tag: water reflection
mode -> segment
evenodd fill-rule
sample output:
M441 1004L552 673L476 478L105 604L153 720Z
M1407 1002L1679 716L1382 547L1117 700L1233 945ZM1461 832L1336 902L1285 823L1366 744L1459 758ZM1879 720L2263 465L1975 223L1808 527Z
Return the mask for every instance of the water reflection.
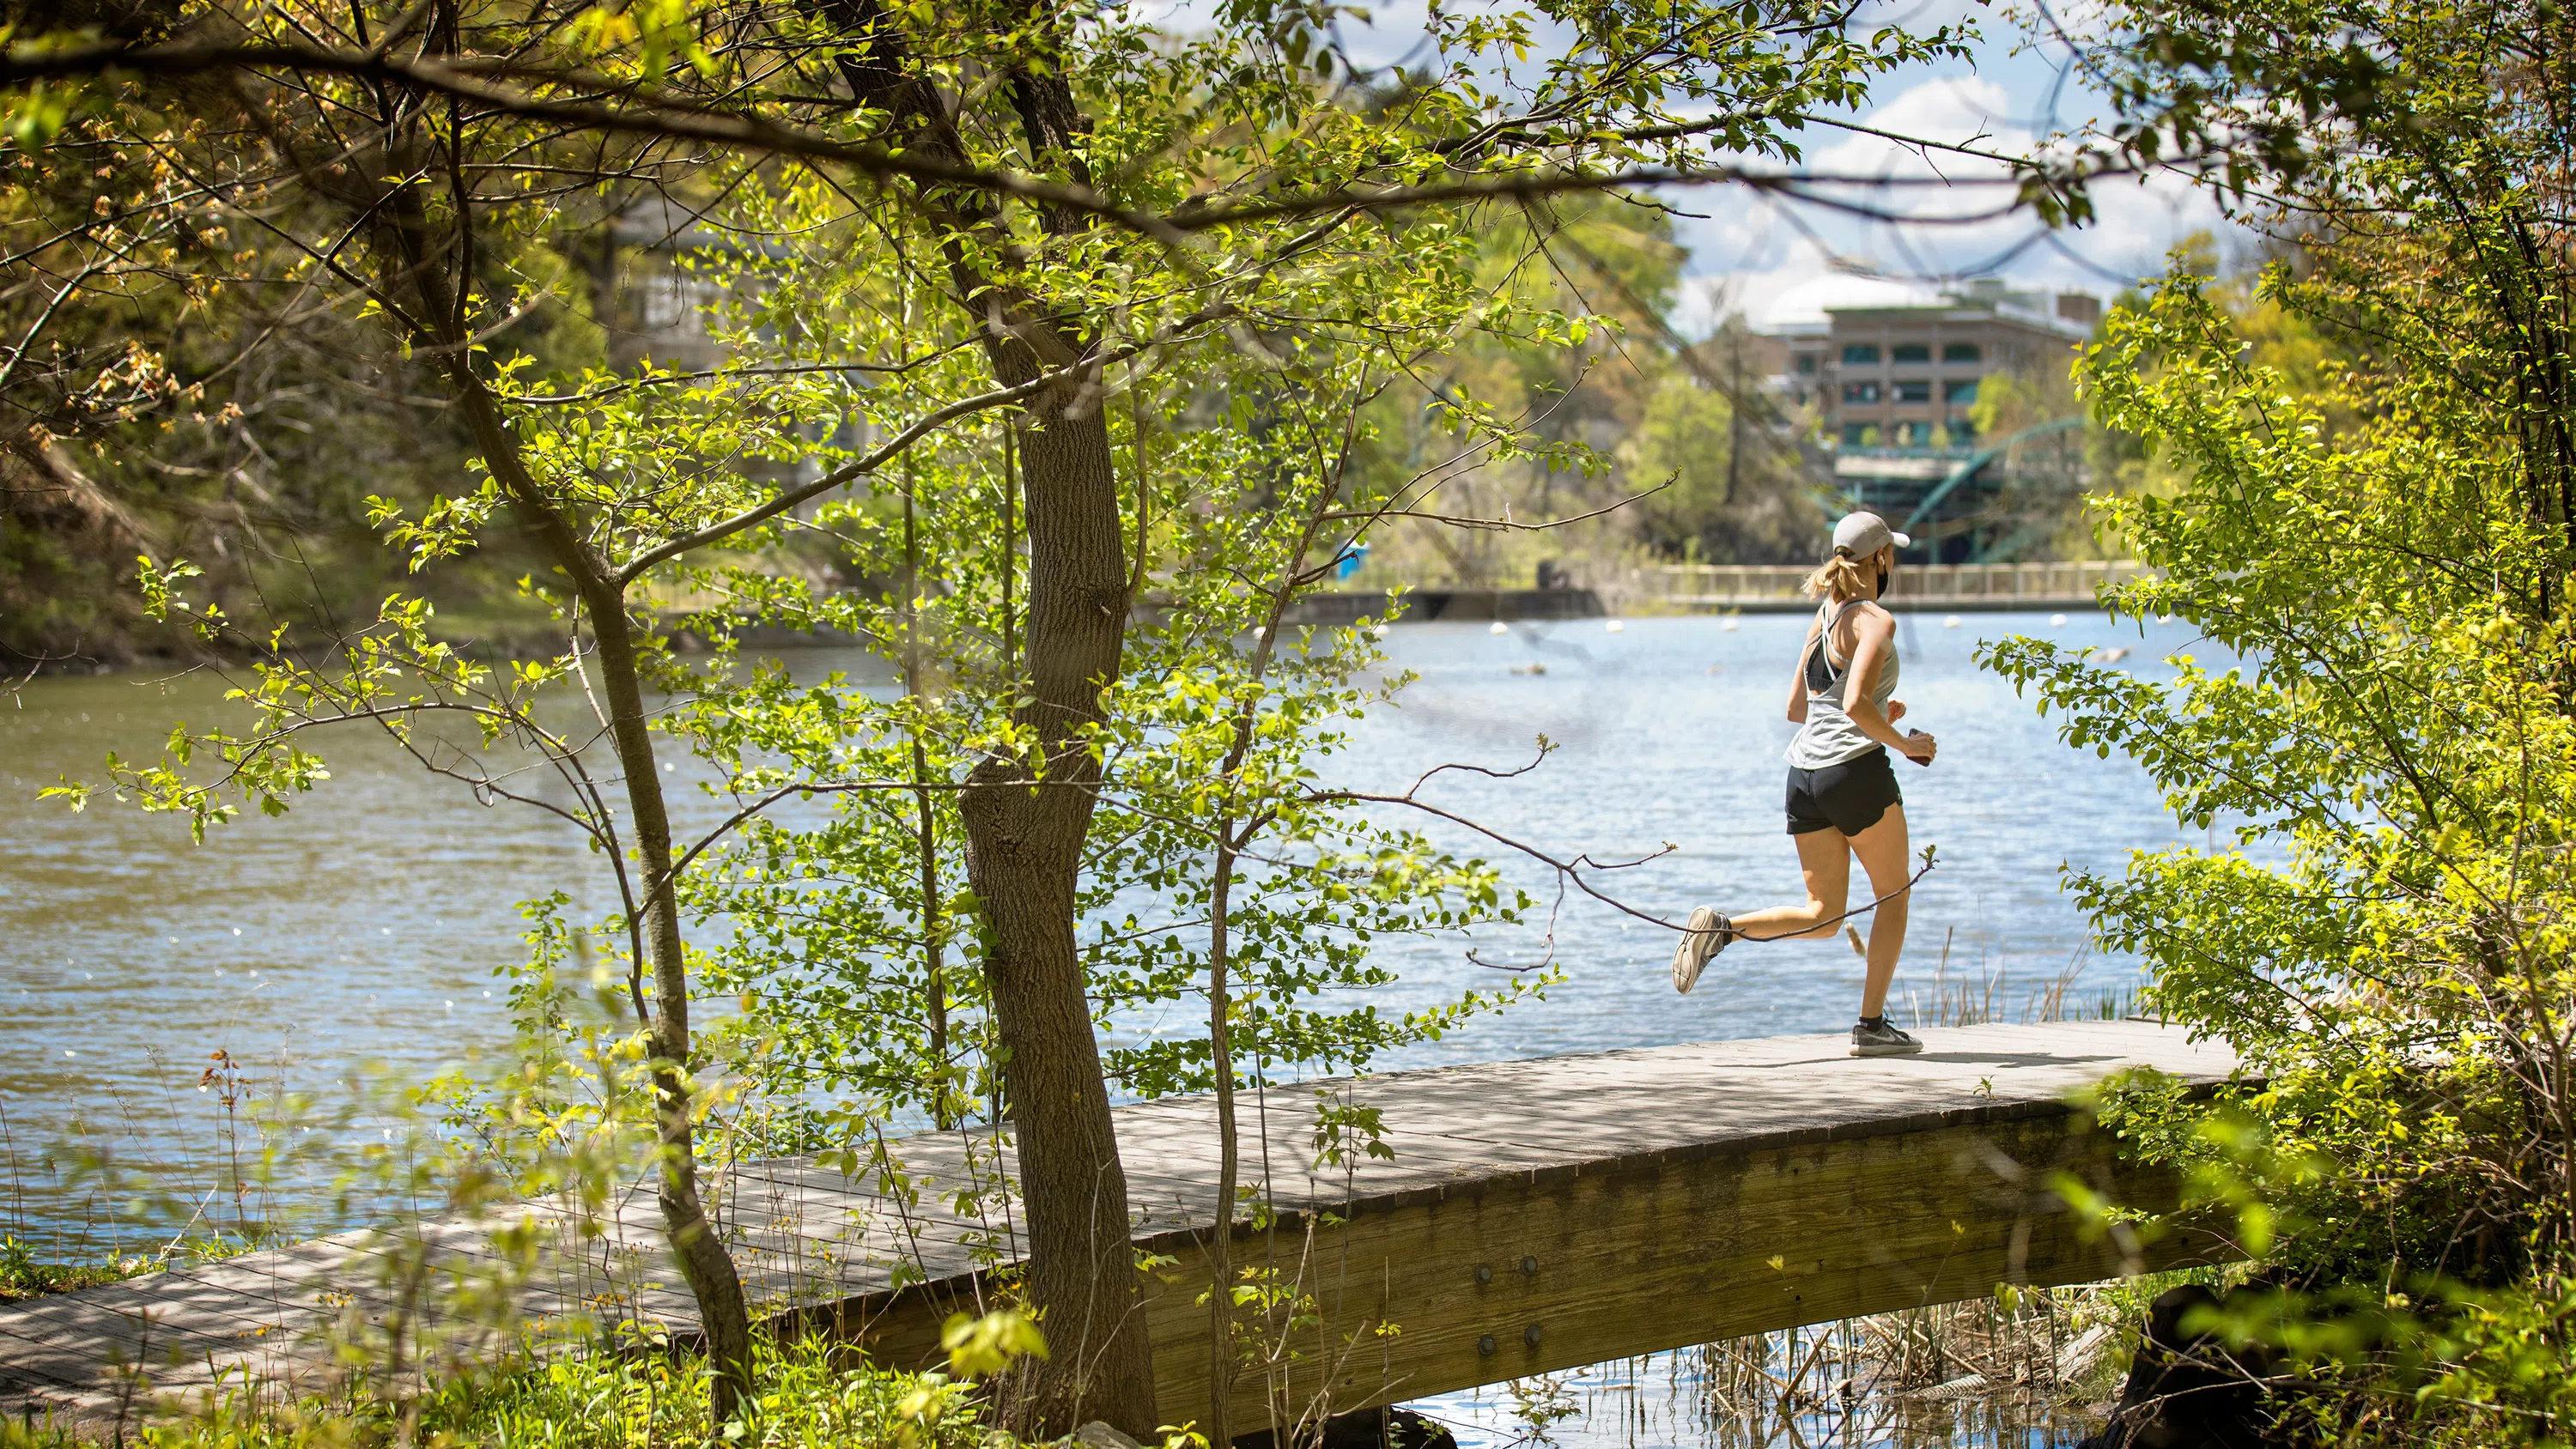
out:
M1889 1392L1864 1380L1837 1378L1810 1384L1799 1379L1800 1362L1785 1350L1807 1346L1784 1334L1770 1340L1780 1346L1750 1374L1724 1362L1731 1346L1688 1349L1602 1363L1557 1374L1444 1395L1407 1406L1448 1427L1462 1449L1504 1449L1524 1445L1574 1449L1630 1449L1686 1445L1717 1449L1795 1449L1829 1444L1839 1449L2059 1449L2100 1430L2102 1415L2047 1391L1942 1398Z

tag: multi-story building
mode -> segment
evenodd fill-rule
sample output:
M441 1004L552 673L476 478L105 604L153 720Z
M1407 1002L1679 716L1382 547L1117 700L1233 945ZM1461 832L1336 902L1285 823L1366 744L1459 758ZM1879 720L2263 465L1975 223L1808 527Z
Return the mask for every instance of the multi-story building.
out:
M1818 404L1830 438L1841 449L1923 449L1971 443L1975 434L1968 410L1985 375L2067 363L2100 318L2101 302L2086 293L2062 293L2052 299L1986 281L1919 303L1827 307L1823 324L1796 324L1773 333L1787 343L1788 371L1777 383L1795 400Z
M1791 406L1814 408L1831 461L1833 480L1848 503L1903 515L1930 502L1968 511L1994 484L1980 459L1993 440L1979 438L1970 407L1990 374L2066 367L2101 317L2101 301L2084 293L2044 294L2011 290L1999 281L1983 280L1944 293L1824 306L1821 321L1793 322L1769 331L1785 348L1784 369L1770 383ZM1959 474L1972 464L1977 478Z

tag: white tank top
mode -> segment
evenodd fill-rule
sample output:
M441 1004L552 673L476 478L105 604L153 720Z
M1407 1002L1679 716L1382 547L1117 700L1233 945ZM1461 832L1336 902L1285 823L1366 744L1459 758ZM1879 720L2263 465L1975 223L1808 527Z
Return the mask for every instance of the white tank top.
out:
M1829 647L1834 626L1848 609L1863 601L1855 599L1818 610L1823 623L1801 663L1807 685L1807 718L1788 746L1785 757L1791 766L1812 770L1849 761L1885 747L1861 731L1845 711L1845 699L1851 676L1848 664L1838 671L1831 663ZM1870 699L1882 715L1897 686L1899 667L1894 650L1883 653Z

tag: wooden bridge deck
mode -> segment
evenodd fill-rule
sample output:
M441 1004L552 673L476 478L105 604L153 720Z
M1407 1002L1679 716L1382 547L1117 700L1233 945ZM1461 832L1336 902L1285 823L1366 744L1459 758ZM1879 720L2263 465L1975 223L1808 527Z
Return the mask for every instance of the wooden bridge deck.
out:
M2123 1161L2065 1100L2112 1071L2141 1063L2207 1085L2236 1069L2225 1049L2146 1022L1926 1030L1922 1056L1854 1061L1839 1037L1791 1037L1630 1050L1299 1084L1244 1099L1244 1174L1275 1213L1238 1229L1235 1255L1303 1296L1309 1322L1269 1339L1274 1361L1232 1384L1236 1425L1255 1429L1326 1396L1336 1411L1781 1327L1985 1295L1999 1283L2059 1284L2226 1255L2223 1243L2171 1240L2143 1249L2083 1239L2047 1186L2062 1171L2145 1207L2171 1202L2173 1183ZM436 1217L0 1309L0 1413L56 1412L94 1423L231 1381L317 1389L345 1370L336 1344L398 1342L405 1362L478 1359L498 1345L447 1304L461 1284L515 1302L525 1324L687 1332L694 1312L660 1248L651 1196L638 1191L599 1216L544 1202L513 1210L536 1246L512 1262L487 1223ZM972 1302L987 1269L1015 1258L1007 1143L954 1131L884 1143L909 1182L792 1159L744 1164L724 1178L723 1217L754 1296L770 1314L824 1322L894 1361L926 1361L946 1313ZM1166 1419L1203 1419L1208 1401L1204 1240L1216 1196L1213 1103L1187 1097L1118 1109L1137 1245L1171 1261L1152 1272L1146 1307ZM1378 1111L1393 1157L1314 1163L1317 1100L1350 1100Z

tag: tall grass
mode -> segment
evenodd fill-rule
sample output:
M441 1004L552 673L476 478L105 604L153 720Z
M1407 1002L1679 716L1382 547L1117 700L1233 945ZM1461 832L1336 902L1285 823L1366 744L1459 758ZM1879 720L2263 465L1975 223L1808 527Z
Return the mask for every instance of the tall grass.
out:
M2058 969L2035 980L2014 981L2008 969L2007 957L1981 946L1975 968L1953 967L1954 928L1946 936L1929 981L1902 983L1901 994L1910 1027L1952 1027L2011 1022L2030 1024L2075 1020L2117 1020L2137 1016L2146 1008L2135 985L2085 990L2080 986L2091 951L2081 948Z

